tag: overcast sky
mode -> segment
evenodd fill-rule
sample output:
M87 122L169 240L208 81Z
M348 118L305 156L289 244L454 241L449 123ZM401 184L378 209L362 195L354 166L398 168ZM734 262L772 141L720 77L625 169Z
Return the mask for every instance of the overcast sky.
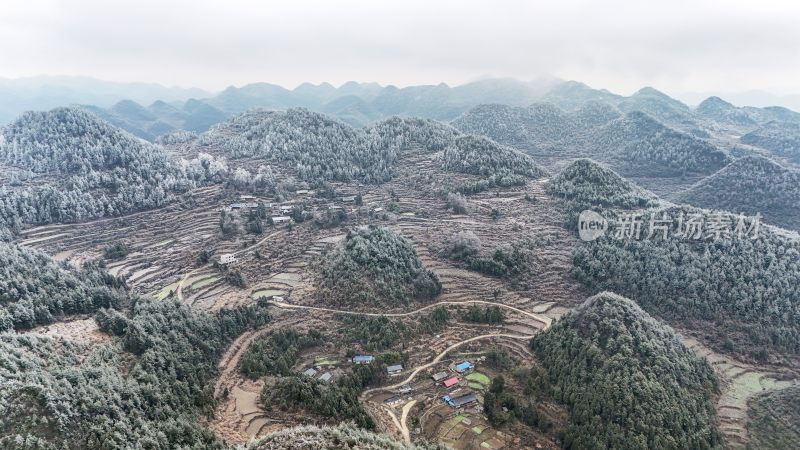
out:
M0 77L12 78L39 75L85 75L114 81L144 81L215 90L262 80L292 88L304 81L340 84L348 80L371 81L400 86L443 82L453 85L486 76L514 77L525 80L549 75L577 80L626 95L647 84L669 92L730 92L759 89L781 94L800 93L800 2L767 0L751 1L631 1L613 0L538 2L534 1L336 0L305 1L229 0L224 1L106 0L1 0L0 5Z

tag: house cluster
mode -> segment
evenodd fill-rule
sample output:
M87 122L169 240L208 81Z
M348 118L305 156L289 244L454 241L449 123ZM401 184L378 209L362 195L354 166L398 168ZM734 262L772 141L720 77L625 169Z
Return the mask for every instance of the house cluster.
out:
M448 389L455 387L455 390L441 397L445 403L454 408L459 408L463 406L477 401L477 395L468 389L458 387L461 381L460 376L474 369L474 365L468 361L463 361L452 366L447 370L434 373L431 377L436 385L440 385Z

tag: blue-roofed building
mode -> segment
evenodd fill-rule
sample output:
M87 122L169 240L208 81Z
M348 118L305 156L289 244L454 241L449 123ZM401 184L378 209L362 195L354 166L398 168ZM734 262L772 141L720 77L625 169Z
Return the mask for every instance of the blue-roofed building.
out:
M352 362L356 364L367 364L371 363L374 359L374 357L370 355L357 355L352 358Z
M460 373L462 373L466 371L474 368L473 364L467 361L464 361L456 365L456 370Z

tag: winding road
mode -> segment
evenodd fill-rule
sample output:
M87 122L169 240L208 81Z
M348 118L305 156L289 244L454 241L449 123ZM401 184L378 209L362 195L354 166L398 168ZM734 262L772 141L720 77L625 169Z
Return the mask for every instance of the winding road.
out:
M551 325L552 319L548 317L522 310L518 308L500 303L478 300L452 301L444 301L431 304L412 311L401 313L367 313L354 311L293 304L273 300L268 303L274 306L286 309L300 309L352 315L402 317L413 315L443 305L483 304L505 308L529 317L541 323L544 330ZM450 352L461 346L475 341L494 338L529 339L535 335L527 335L500 333L493 333L468 338L451 345L438 354L432 361L415 367L407 378L392 385L366 390L361 394L361 399L372 393L395 389L412 382L419 373L437 364ZM411 443L410 432L407 425L407 415L417 400L412 400L403 406L400 420L391 409L385 409L405 441Z

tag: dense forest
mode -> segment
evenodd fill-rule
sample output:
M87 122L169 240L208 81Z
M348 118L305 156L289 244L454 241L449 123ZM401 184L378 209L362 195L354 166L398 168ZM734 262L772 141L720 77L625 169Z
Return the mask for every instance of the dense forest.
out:
M347 337L352 340L361 344L364 350L370 352L381 351L390 348L402 338L406 338L410 330L401 321L391 319L385 316L361 316L347 315L340 318L345 325L345 332Z
M209 431L197 423L198 415L210 413L214 404L212 379L216 374L216 362L233 337L249 329L263 325L269 318L262 305L253 305L233 310L223 310L214 315L196 312L179 303L138 300L128 316L113 310L99 310L97 317L100 328L116 337L93 348L60 339L33 335L0 334L0 447L26 449L78 448L87 449L147 448L152 449L223 449L224 445Z
M602 293L593 297L563 317L551 327L533 338L530 344L548 374L552 395L568 407L572 423L564 435L564 447L574 449L707 449L720 447L720 435L717 429L712 398L718 387L713 370L706 360L698 358L682 344L674 332L651 317L630 300L611 293Z
M710 174L721 168L730 161L728 155L701 139L663 124L652 115L693 129L692 121L686 122L688 109L674 106L676 102L661 95L644 93L618 105L627 114L623 115L616 107L604 102L590 101L575 111L567 113L552 105L538 104L525 108L517 108L501 105L482 105L466 113L454 121L454 126L464 132L484 135L500 143L517 147L537 156L552 157L589 157L599 159L626 175L672 177L695 173Z
M335 180L342 181L357 180L368 183L379 183L391 179L393 172L392 165L396 162L399 152L408 145L420 145L434 149L440 148L453 139L457 132L449 127L430 121L414 119L392 119L366 129L357 129L324 115L299 108L284 111L270 111L256 110L239 115L200 136L199 145L217 145L231 158L260 157L267 160L288 161L295 166L301 179L308 180Z
M342 246L331 250L325 254L321 263L321 278L319 288L319 296L325 302L339 306L394 307L406 304L414 299L427 300L437 296L441 290L441 284L434 273L424 268L412 246L406 239L385 228L372 228L350 231L347 235Z
M70 222L93 218L118 215L135 210L161 206L174 200L177 195L193 187L209 182L221 182L227 175L227 165L207 154L190 161L171 161L161 148L138 139L112 126L80 108L58 108L48 112L28 112L0 131L0 165L27 170L35 180L10 180L10 184L0 187L0 225L18 229L22 224L41 224L55 222Z
M762 394L748 404L750 420L747 425L747 429L750 441L747 448L751 450L786 449L792 448L800 442L800 430L798 426L800 422L800 386L792 386L787 388Z
M800 171L787 168L769 159L756 156L749 156L738 159L717 173L702 180L680 195L679 200L703 208L711 208L744 213L750 215L761 214L768 223L791 229L800 229Z
M471 231L461 231L450 236L445 243L441 251L442 255L447 257L454 261L462 263L468 268L488 276L501 277L512 277L531 267L530 254L517 243L497 247L489 251L484 248L480 238Z
M322 342L322 336L317 330L310 330L306 333L302 333L294 329L285 329L275 331L267 335L261 336L252 342L240 359L239 370L242 374L252 379L256 379L265 375L289 375L303 350L318 345Z
M746 355L760 361L766 361L771 353L784 353L796 355L800 352L800 240L763 226L753 240L753 233L739 237L737 233L730 232L715 240L707 231L698 239L684 238L677 234L679 217L696 218L707 224L726 223L733 229L739 222L739 217L726 213L713 213L688 207L673 207L642 215L642 239L618 239L608 236L578 247L573 256L574 276L594 291L611 290L633 299L651 313L700 334L711 346L728 353ZM659 220L666 217L671 226L671 235L665 240L660 232L648 240L650 217Z
M511 148L502 146L484 137L472 136L462 136L454 140L453 144L445 148L442 158L442 166L444 170L449 171L478 175L486 178L491 186L508 186L524 184L526 178L536 178L546 176L547 172L538 166L529 156Z
M253 111L237 116L200 136L198 146L217 146L231 158L258 157L268 161L280 161L292 163L301 179L309 181L328 180L379 183L390 180L394 175L396 162L402 152L417 149L433 152L443 150L442 166L444 170L479 175L488 179L492 185L508 185L521 183L524 177L541 176L544 172L525 155L482 138L464 135L450 126L430 120L409 118L392 118L361 129L352 127L329 117L300 108L283 111Z
M795 122L790 122L772 121L753 131L742 136L739 140L744 144L757 146L768 150L777 156L785 158L795 163L800 164L800 119Z
M440 446L423 444L405 444L388 436L367 431L348 424L324 427L309 425L295 428L291 428L272 433L248 446L246 450L316 450L320 449L333 450L442 450Z
M261 403L267 411L278 409L286 411L299 409L317 416L325 422L352 422L361 428L373 429L375 424L358 399L363 389L383 381L387 375L383 364L375 362L371 364L353 366L352 372L328 382L298 374L282 377L267 383L263 388L260 398Z
M31 328L37 325L46 324L69 315L91 313L100 308L118 307L127 302L128 296L124 283L110 275L95 263L85 263L80 269L65 263L58 263L47 255L36 250L8 243L0 242L0 331Z
M579 159L572 162L547 183L546 190L550 194L568 201L568 210L579 211L598 207L627 209L648 207L656 204L657 200L653 194L639 187L620 176L612 170L588 159Z
M600 128L588 141L597 154L601 155L605 152L611 152L610 163L627 175L646 176L682 176L688 174L710 174L724 167L731 160L728 155L705 141L666 126L644 113L635 111Z

